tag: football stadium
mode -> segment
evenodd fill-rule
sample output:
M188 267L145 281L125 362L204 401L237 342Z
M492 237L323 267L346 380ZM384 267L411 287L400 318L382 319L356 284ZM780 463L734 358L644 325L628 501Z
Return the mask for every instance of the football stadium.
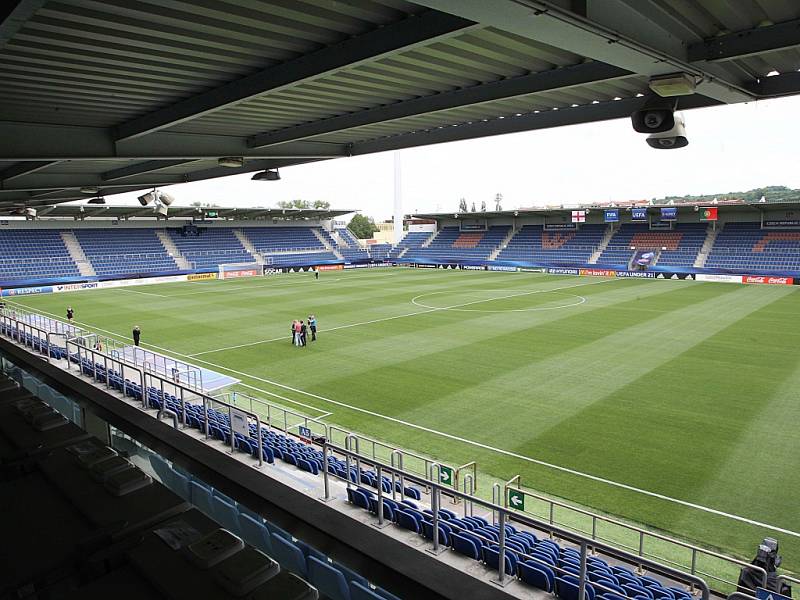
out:
M682 112L791 96L800 93L800 5L779 0L563 0L164 1L16 0L0 9L0 412L1 600L245 598L305 599L790 600L800 584L800 408L800 192L779 186L717 196L550 204L514 209L439 211L404 211L396 166L394 220L362 236L351 206L257 207L243 201L208 206L168 187L245 174L266 188L309 163L624 118L644 137L641 152L682 151L689 141Z

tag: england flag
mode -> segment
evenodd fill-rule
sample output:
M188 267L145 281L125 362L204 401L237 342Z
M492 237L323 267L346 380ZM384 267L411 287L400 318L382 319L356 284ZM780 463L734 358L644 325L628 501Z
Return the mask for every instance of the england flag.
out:
M572 223L581 223L585 222L586 218L586 210L572 210Z

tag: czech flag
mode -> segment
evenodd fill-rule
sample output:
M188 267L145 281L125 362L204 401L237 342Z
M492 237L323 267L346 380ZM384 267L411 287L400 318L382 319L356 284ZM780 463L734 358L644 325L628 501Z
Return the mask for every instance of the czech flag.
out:
M718 208L714 207L709 208L701 208L701 220L714 221L718 220Z

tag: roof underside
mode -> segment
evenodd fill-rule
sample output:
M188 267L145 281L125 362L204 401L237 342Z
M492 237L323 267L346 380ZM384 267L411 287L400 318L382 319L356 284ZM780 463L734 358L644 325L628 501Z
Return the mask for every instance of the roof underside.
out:
M794 94L800 91L800 3L780 0L425 0L414 3L397 0L13 0L0 7L0 207L48 205L84 197L81 188L105 195L328 159L504 133L626 117L642 104L650 76L677 72L691 73L699 81L696 94L680 99L682 110ZM217 159L230 156L243 157L243 167L220 168Z

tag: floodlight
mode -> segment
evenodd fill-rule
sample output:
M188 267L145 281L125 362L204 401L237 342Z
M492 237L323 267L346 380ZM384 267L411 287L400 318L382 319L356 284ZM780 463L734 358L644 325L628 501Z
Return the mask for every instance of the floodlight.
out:
M172 196L164 192L160 192L159 195L159 201L163 204L167 206L171 205L175 200L176 199Z
M138 200L142 206L146 206L155 200L155 195L152 191L138 197Z
M251 180L256 181L276 181L281 179L279 172L276 168L275 170L267 170L260 172L254 174L251 178Z
M688 95L695 93L696 83L694 76L685 73L678 73L652 78L649 82L650 89L661 97L668 97Z
M106 204L105 198L103 197L98 197L90 199L86 203L88 204L97 204L102 205Z
M97 194L99 190L99 188L95 186L86 186L80 188L80 193L87 194Z

